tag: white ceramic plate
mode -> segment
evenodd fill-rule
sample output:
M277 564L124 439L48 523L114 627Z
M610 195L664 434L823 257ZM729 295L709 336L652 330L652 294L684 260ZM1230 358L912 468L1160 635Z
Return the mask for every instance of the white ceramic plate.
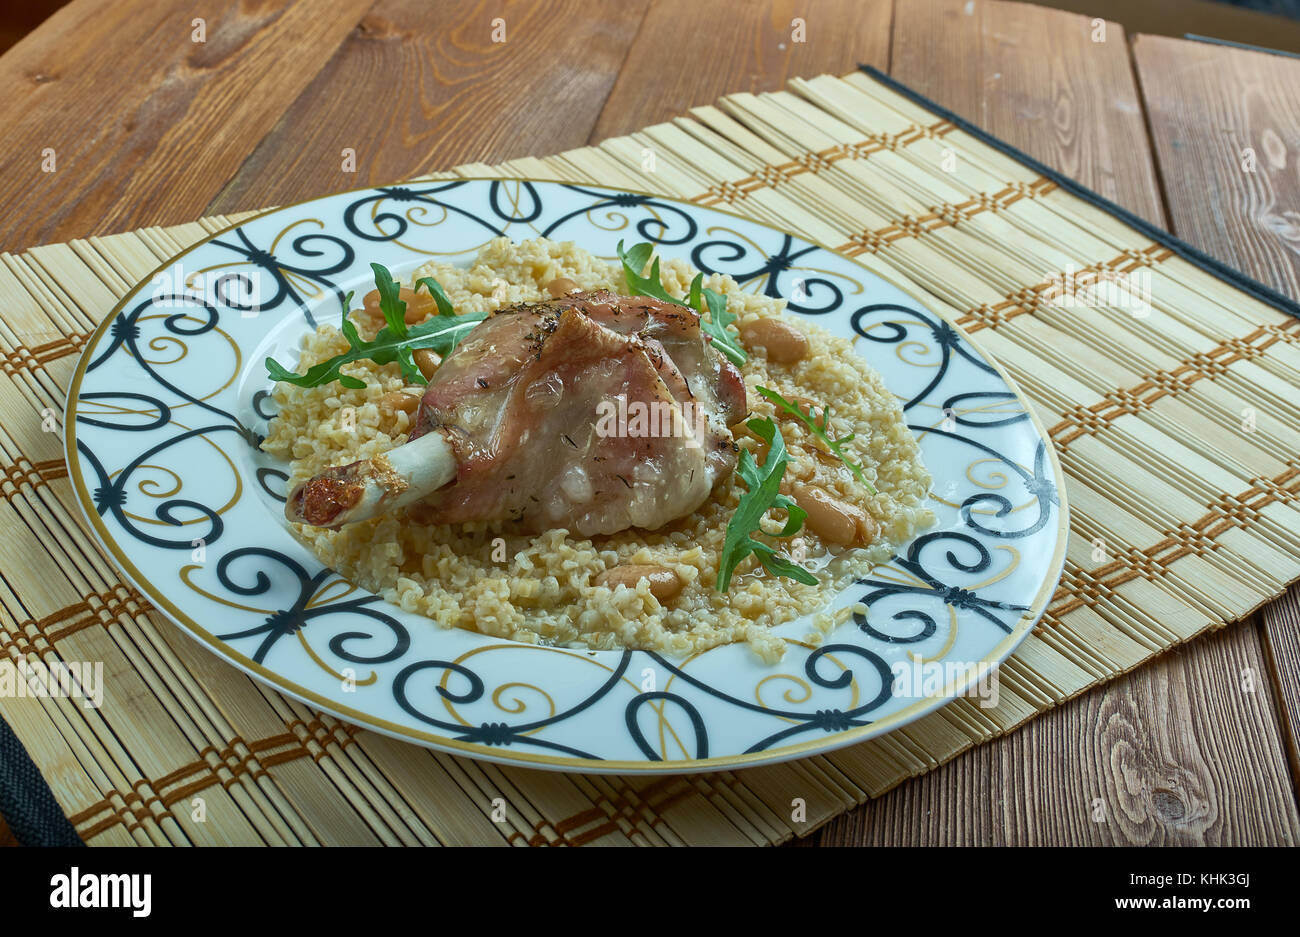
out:
M590 771L693 771L777 761L824 751L887 732L966 692L996 689L983 671L1007 657L1035 623L1062 572L1067 512L1053 448L1008 375L922 302L840 255L791 234L727 213L649 194L536 181L472 179L358 190L264 213L182 252L130 293L91 337L70 388L66 444L72 479L92 527L136 588L219 656L290 695L358 724L447 751L537 767ZM652 241L660 254L732 276L747 289L789 299L788 309L856 342L899 399L934 479L933 500L940 523L833 601L833 609L863 601L870 614L849 619L816 649L802 643L810 624L800 619L778 628L789 649L779 665L765 666L744 645L723 646L681 661L646 652L588 652L515 643L460 629L445 630L344 581L293 538L282 517L284 466L255 448L271 414L264 357L294 362L299 338L321 321L336 322L344 294L369 291L372 260L403 276L428 258L467 261L486 240L499 235L570 240L601 257L613 258L617 241Z

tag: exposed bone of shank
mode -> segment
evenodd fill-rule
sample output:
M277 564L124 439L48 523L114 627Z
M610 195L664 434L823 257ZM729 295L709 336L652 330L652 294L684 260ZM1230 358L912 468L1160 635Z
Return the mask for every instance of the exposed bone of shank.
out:
M441 432L434 430L371 460L363 460L326 470L295 487L286 501L285 516L290 521L324 527L332 527L363 520L406 506L420 500L456 478L457 462L453 450Z

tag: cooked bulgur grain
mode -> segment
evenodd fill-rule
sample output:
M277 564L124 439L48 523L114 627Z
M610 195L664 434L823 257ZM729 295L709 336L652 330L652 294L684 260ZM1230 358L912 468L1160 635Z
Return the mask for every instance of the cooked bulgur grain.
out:
M789 450L788 484L812 484L862 509L880 528L872 546L854 549L825 544L807 528L799 534L805 556L822 581L815 587L767 575L752 557L741 563L726 595L713 588L725 532L742 490L738 479L725 480L696 512L655 531L630 529L607 537L577 538L558 528L535 536L515 536L505 524L420 525L401 512L331 530L295 525L298 534L318 556L350 580L444 627L460 627L524 642L607 649L646 648L669 654L689 654L722 644L745 640L766 662L781 659L785 644L770 631L776 625L823 610L835 594L935 521L925 502L931 480L896 400L847 342L804 320L796 322L809 340L809 353L794 364L769 363L762 347L752 348L743 370L753 415L776 418ZM367 382L365 388L275 386L279 409L262 448L291 462L289 487L329 466L375 456L405 441L413 416L391 403L405 386L397 366L363 361L343 369ZM567 242L497 238L485 245L467 268L431 261L411 277L432 276L442 284L458 311L487 311L510 303L545 299L550 281L566 277L583 289L627 290L619 268ZM835 435L857 434L847 448L878 492L872 495L796 421L753 391L760 384L785 396L831 404ZM619 564L653 564L674 570L684 586L668 604L659 604L646 580L612 589L596 584L597 575ZM781 313L783 302L743 291L731 277L711 273L703 284L726 294L740 328ZM337 328L324 325L304 340L300 369L348 349ZM669 293L683 296L695 271L680 259L662 261L662 279ZM830 615L817 614L810 619L815 633L828 633L837 623ZM738 441L761 458L760 440L743 433ZM363 336L379 327L362 313L356 317Z

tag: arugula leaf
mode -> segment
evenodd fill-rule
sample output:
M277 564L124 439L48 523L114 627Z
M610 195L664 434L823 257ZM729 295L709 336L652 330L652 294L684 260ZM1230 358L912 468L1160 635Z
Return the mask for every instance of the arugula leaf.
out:
M405 319L406 302L400 298L400 286L391 275L387 268L377 263L371 263L371 267L374 272L374 281L380 296L380 309L389 330L399 337L405 337L407 330Z
M695 277L690 286L688 301L693 308L700 309L701 295L710 313L710 320L701 319L701 327L713 340L714 346L735 365L743 365L747 356L737 337L725 328L734 322L738 317L726 311L727 300L725 295L708 288L701 289L703 274L701 273Z
M454 308L442 287L437 281L430 277L421 277L416 282L415 290L424 285L426 290L434 299L440 316L454 316Z
M878 493L874 486L865 479L861 465L851 461L845 454L841 446L856 439L856 434L850 434L844 437L832 438L827 431L830 426L830 409L828 405L822 408L819 421L812 416L812 407L806 412L774 391L761 386L756 386L756 391L761 395L795 417L822 441L835 456L852 471L857 480L862 484L874 495Z
M770 418L748 420L746 425L769 445L768 453L762 465L758 465L749 450L741 449L737 473L748 488L728 525L720 560L716 589L726 593L735 567L752 552L768 572L810 585L816 585L818 580L809 572L778 553L771 545L753 538L753 533L764 533L759 522L770 509L785 509L788 515L786 523L782 530L772 536L779 538L789 537L800 530L807 515L793 500L778 491L789 459L778 427Z
M655 258L648 278L640 275L653 251L652 245L647 242L638 243L625 252L622 239L617 244L617 251L623 266L625 279L634 294L649 296L673 303L679 303L680 300L669 295L661 283L659 258Z
M727 299L725 295L707 288L701 289L703 276L700 272L692 281L686 304L703 313L706 304L710 319L701 318L701 328L712 340L715 347L736 366L744 364L747 356L737 337L725 328L736 320L736 316L726 312ZM653 252L653 246L647 242L639 243L625 250L621 239L616 248L623 266L625 279L634 294L645 295L676 304L683 301L668 294L661 281L659 259L655 257L648 278L640 275Z
M414 326L407 326L405 319L406 303L400 299L400 288L387 269L380 264L372 263L376 287L380 294L380 308L386 323L370 342L363 340L349 317L352 293L344 297L341 330L351 350L311 366L303 375L292 372L268 356L265 363L270 378L304 387L320 386L336 380L345 388L364 389L365 381L341 373L342 365L361 360L370 360L378 364L399 363L404 379L411 383L426 384L426 380L413 360L413 351L428 347L445 358L465 336L486 317L486 313L474 312L456 315L442 288L435 280L425 277L417 281L435 298L440 314Z

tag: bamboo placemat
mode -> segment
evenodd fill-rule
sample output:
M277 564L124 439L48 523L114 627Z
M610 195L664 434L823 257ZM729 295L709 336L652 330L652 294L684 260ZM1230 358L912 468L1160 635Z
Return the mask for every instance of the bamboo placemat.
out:
M52 245L0 257L0 461L4 471L0 526L0 638L9 660L103 661L107 696L98 710L77 699L3 698L0 709L88 843L769 844L809 832L835 815L1197 635L1240 619L1300 576L1300 322L1288 301L1228 272L873 75L791 81L787 92L731 95L669 123L547 158L461 166L429 178L507 174L651 190L742 213L835 247L904 286L924 292L1012 372L1049 428L1068 478L1073 523L1065 575L1042 622L1001 670L1000 705L990 710L961 699L900 731L835 753L771 767L663 778L564 775L491 765L430 751L344 724L254 682L199 647L120 581L81 523L60 448L63 393L86 337L129 287L183 247L247 215ZM1049 277L1071 271L1149 275L1151 314L1139 319L1125 308L1052 305ZM791 816L795 797L807 806L802 823Z

